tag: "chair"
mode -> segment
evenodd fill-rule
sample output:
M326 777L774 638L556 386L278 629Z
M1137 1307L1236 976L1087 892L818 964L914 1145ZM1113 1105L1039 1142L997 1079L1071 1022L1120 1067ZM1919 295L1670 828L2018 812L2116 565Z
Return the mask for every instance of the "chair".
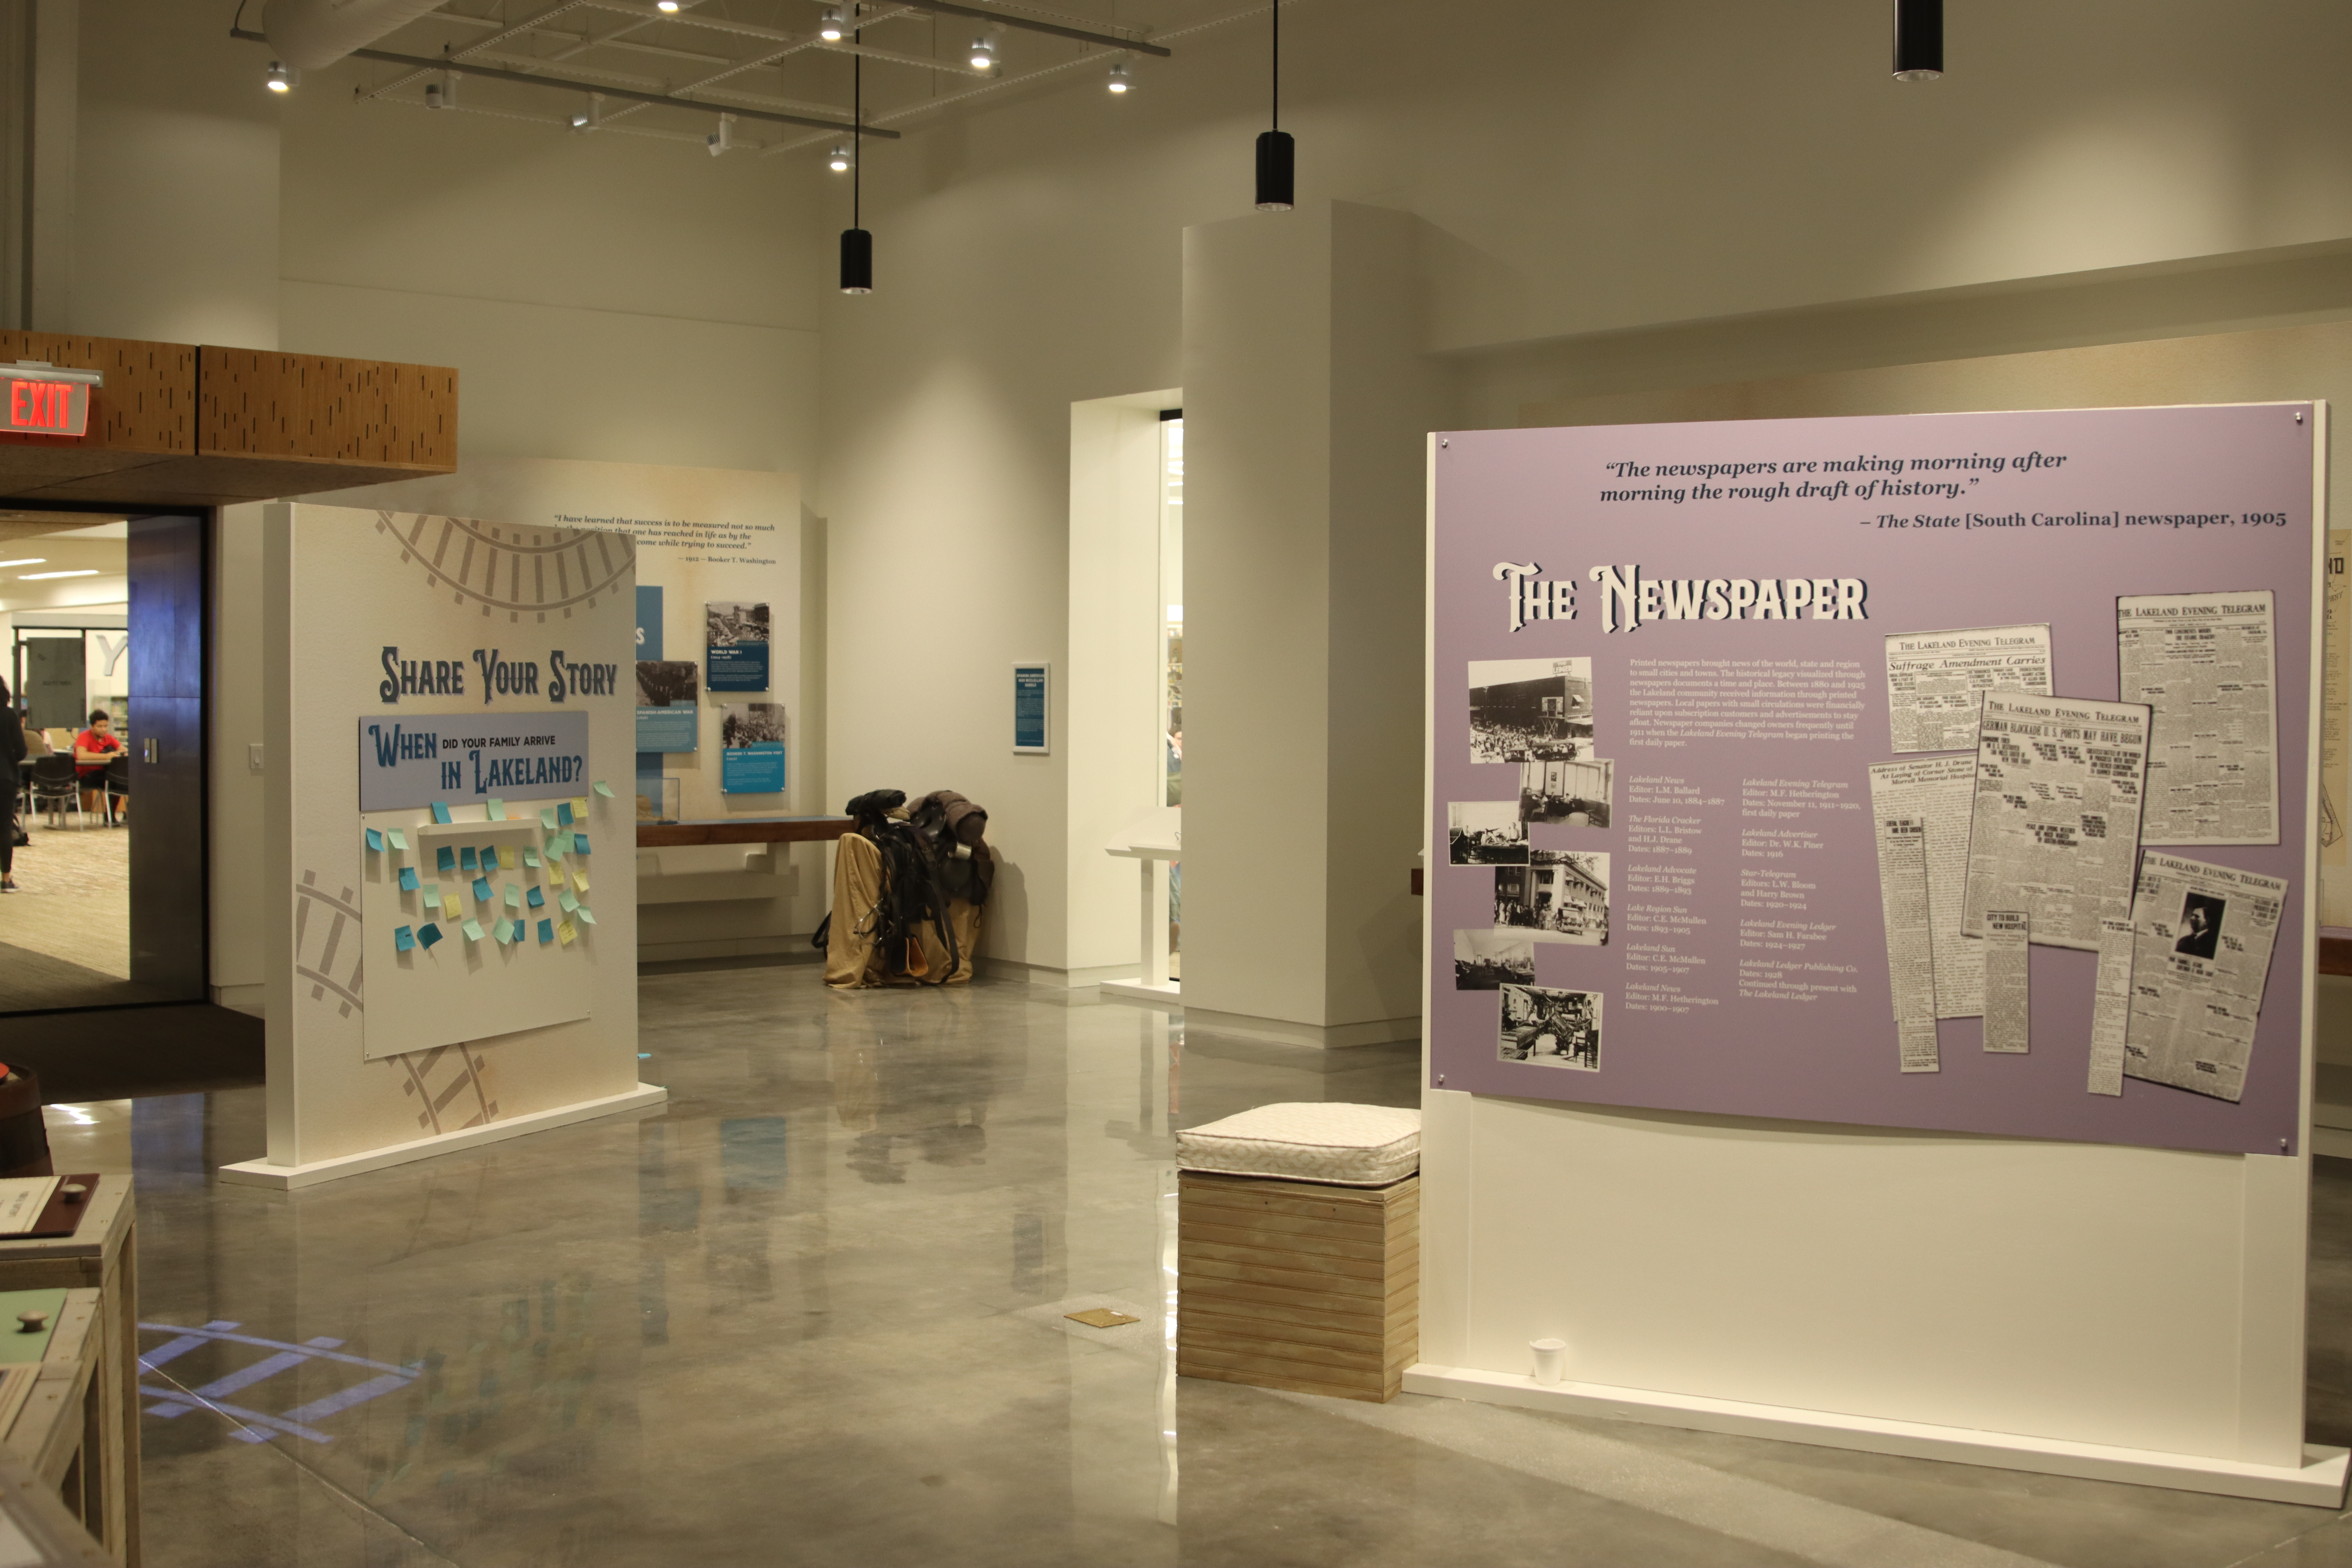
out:
M107 764L102 776L107 819L110 826L117 820L115 804L118 800L127 801L131 791L129 756L126 752L116 756Z
M69 753L33 759L29 771L36 812L46 809L61 827L64 810L70 805L77 815L78 826L87 826L80 806L78 768L74 757Z

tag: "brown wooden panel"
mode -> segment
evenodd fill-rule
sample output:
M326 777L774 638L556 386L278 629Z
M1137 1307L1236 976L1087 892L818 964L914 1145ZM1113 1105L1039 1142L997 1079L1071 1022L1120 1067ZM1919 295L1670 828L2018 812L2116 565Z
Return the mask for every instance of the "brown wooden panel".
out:
M1205 1349L1195 1345L1180 1349L1178 1371L1182 1375L1199 1375L1203 1368L1246 1373L1264 1373L1323 1382L1336 1388L1354 1390L1363 1394L1376 1393L1385 1381L1384 1370L1377 1366L1344 1367L1295 1360L1284 1355Z
M1218 1262L1255 1269L1274 1269L1350 1277L1379 1285L1392 1274L1386 1256L1365 1258L1344 1258L1283 1248L1212 1243L1188 1237L1181 1238L1183 1256L1189 1266Z
M2352 939L2323 936L2318 940L2317 973L2352 976Z
M1370 1359L1382 1355L1393 1334L1372 1323L1353 1331L1296 1323L1213 1310L1221 1304L1194 1300L1182 1306L1179 1331L1187 1338L1196 1332L1240 1337L1260 1342L1309 1344L1349 1351Z
M16 483L14 452L0 448L0 492L22 498L185 506L221 505L309 494L368 484L387 483L446 470L416 467L335 463L298 458L218 457L142 457L95 476L39 484Z
M755 843L829 842L855 829L854 818L817 816L763 819L739 819L665 824L643 823L636 826L636 844L640 848Z
M1415 1243L1415 1238L1408 1236L1334 1237L1213 1224L1180 1223L1179 1241L1188 1246L1196 1242L1212 1246L1279 1249L1300 1254L1363 1260L1379 1263Z
M1243 1355L1274 1357L1295 1363L1378 1373L1385 1370L1386 1343L1375 1341L1362 1346L1335 1347L1295 1341L1276 1341L1259 1334L1222 1332L1214 1329L1195 1327L1185 1334L1184 1348L1190 1353L1204 1352L1221 1357Z
M199 351L197 451L205 456L296 458L338 464L392 465L436 472L452 471L457 464L457 373L455 369L207 346Z
M1195 1256L1190 1249L1184 1249L1180 1258L1180 1281L1221 1279L1273 1286L1288 1289L1378 1300L1386 1299L1394 1290L1391 1282L1380 1277L1362 1279L1312 1268L1269 1268ZM1417 1267L1410 1278L1417 1281Z
M1232 1290L1217 1289L1217 1282L1202 1282L1181 1293L1179 1328L1181 1339L1186 1313L1208 1314L1217 1318L1255 1320L1262 1322L1367 1335L1385 1334L1395 1322L1410 1322L1417 1319L1417 1300L1378 1306L1358 1300L1352 1310L1332 1310L1321 1297L1312 1305L1261 1300L1264 1287L1242 1287Z
M1357 1225L1377 1229L1405 1214L1418 1214L1418 1201L1394 1207L1376 1204L1316 1199L1276 1193L1253 1194L1223 1187L1197 1188L1185 1184L1179 1187L1184 1205L1203 1211L1213 1210L1247 1215L1281 1215L1331 1223Z
M0 433L0 447L184 454L195 451L196 351L193 345L11 330L0 331L0 363L38 359L61 367L100 371L106 381L91 393L89 433L81 437ZM16 472L14 458L0 463L0 474Z

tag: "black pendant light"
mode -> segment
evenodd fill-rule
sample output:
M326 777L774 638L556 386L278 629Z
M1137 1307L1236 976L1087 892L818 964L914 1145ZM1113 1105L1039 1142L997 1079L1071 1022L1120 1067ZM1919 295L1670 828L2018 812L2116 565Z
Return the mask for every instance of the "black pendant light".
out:
M840 237L839 289L844 294L863 295L873 293L873 258L872 236L861 226L862 212L862 57L853 55L853 142L851 170L853 176L853 226Z
M1943 0L1894 0L1893 75L1899 82L1939 79L1944 71Z
M1272 14L1272 127L1256 139L1255 178L1255 207L1261 211L1289 211L1295 205L1295 144L1292 137L1279 129L1279 15L1281 0L1273 0Z

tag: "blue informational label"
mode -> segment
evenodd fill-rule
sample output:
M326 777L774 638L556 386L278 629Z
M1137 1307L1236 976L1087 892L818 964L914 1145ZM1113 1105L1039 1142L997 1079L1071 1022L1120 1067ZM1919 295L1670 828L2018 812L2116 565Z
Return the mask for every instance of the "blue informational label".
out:
M1048 744L1048 666L1042 664L1014 666L1014 750L1045 752Z
M765 691L770 687L770 608L765 603L712 602L706 604L707 686L713 691Z
M764 743L721 749L722 768L721 793L733 794L781 793L787 788L786 747L782 743Z
M659 708L641 706L636 710L636 749L639 753L689 752L698 750L698 721L700 710L696 702Z
M485 713L477 710L455 714L370 715L358 721L361 811L486 803L490 796L528 799L576 796L588 788L588 714L577 710L534 714Z

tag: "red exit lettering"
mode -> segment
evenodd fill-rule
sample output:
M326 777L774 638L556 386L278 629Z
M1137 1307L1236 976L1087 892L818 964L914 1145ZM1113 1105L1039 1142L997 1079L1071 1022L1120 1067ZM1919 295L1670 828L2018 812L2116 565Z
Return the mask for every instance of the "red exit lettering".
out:
M18 429L68 430L73 427L72 388L71 384L17 380L10 380L8 426Z

